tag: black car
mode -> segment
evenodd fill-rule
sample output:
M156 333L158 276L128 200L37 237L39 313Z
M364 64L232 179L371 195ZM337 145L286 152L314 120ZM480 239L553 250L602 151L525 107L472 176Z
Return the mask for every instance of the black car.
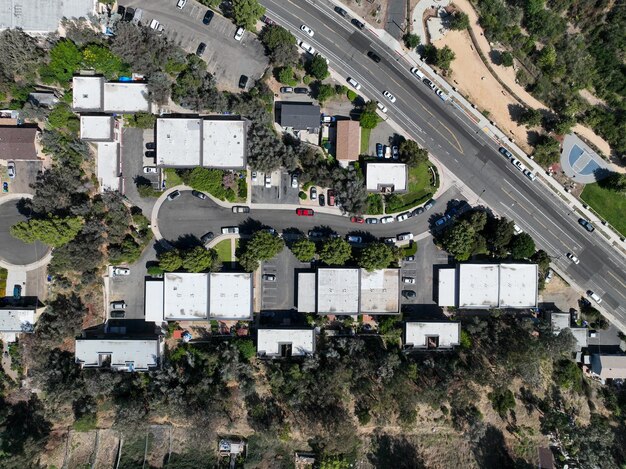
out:
M135 13L135 9L131 7L127 7L125 13L124 18L123 16L123 21L127 21L128 22L132 21L133 18Z
M245 75L241 75L239 81L239 88L241 89L245 89L248 83L249 78Z
M207 195L201 192L194 190L192 190L192 196L202 200L206 200L208 198Z
M423 207L419 207L414 210L413 209L412 215L415 216L416 216L424 212L424 208Z
M580 225L584 227L588 232L593 232L595 229L591 223L587 220L583 218L580 218L578 221Z
M202 42L198 45L196 52L196 55L200 56L205 52L206 48L206 44Z
M209 232L205 234L200 238L201 242L205 244L210 241L214 238L214 234L213 232Z
M181 194L180 193L178 190L176 190L167 195L167 199L171 201L175 200L176 198L180 197Z
M148 150L155 150L156 148L156 143L154 142L149 142L145 144L145 148Z
M362 30L365 28L365 24L354 18L351 21L352 24Z
M204 16L202 21L204 25L209 25L214 16L214 12L211 10L207 10Z
M348 16L347 15L347 11L337 6L335 6L334 9L334 11L344 17Z
M368 51L367 54L367 56L377 63L379 63L381 60L380 56L379 56L375 53L372 51Z
M318 200L320 206L325 206L325 196L323 194L319 194L318 199Z
M309 92L309 88L301 87L298 87L294 88L294 93L299 94L308 94Z
M113 319L120 319L125 317L125 311L111 311L110 314L110 318Z
M146 158L156 158L156 152L153 150L149 150L144 153Z
M120 5L118 5L117 12L122 18L122 20L123 20L125 16L126 8Z
M416 293L414 291L410 290L403 290L401 295L408 299L411 299L416 297Z

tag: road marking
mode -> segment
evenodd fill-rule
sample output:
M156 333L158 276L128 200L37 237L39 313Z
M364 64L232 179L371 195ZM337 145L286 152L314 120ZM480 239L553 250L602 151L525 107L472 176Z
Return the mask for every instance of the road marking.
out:
M611 272L609 271L606 272L615 279L625 290L626 292L626 284L625 284ZM625 296L619 291L617 292L620 293L621 296Z

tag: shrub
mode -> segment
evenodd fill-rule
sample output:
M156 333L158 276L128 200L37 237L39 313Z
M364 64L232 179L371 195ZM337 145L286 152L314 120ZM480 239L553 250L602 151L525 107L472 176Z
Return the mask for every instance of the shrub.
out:
M351 102L357 99L358 95L355 91L351 90L347 90L347 94L346 92L347 97Z

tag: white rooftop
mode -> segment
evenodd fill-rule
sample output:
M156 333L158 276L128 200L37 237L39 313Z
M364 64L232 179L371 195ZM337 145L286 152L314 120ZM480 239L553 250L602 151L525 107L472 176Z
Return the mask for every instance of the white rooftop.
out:
M360 269L356 268L319 268L317 274L317 312L320 314L349 314L353 315L359 313L359 289Z
M119 147L118 142L97 142L97 152L98 152L96 172L101 191L113 191L120 190L121 179L120 174Z
M165 320L207 320L209 303L208 298L209 289L207 273L164 273L164 316Z
M81 17L87 18L91 14L95 12L95 0L3 0L0 4L0 30L7 29L22 28L25 32L42 34L56 31L59 27L62 18Z
M0 309L0 332L32 332L34 327L35 309Z
M470 308L468 307L489 308L496 308L498 304L499 268L498 264L460 264L458 268L459 307Z
M360 283L360 290L361 294L360 305L360 312L364 314L397 314L400 310L400 269L383 269L370 272L361 268Z
M298 311L302 313L316 313L316 284L317 274L314 272L302 272L298 274L298 283L297 287L298 301L297 303Z
M110 82L104 84L104 112L118 113L150 112L151 108L147 84L139 82Z
M289 345L291 349L291 356L302 356L314 353L315 349L315 333L313 329L259 329L257 339L257 355L269 357L281 356L281 345Z
M164 281L159 279L160 280L146 280L145 285L145 300L144 304L145 318L145 322L151 322L160 323L164 321Z
M405 345L416 348L432 349L439 348L450 348L459 345L460 340L461 326L459 322L405 322Z
M554 335L558 335L560 332L562 330L570 327L570 321L571 317L570 313L558 312L552 312L550 315L551 327Z
M246 130L244 121L216 120L211 120L205 119L203 122L203 145L202 166L226 169L244 168L246 164Z
M456 268L442 268L438 270L438 305L443 307L448 306L456 306Z
M95 115L82 115L80 118L80 138L88 140L113 141L113 132L114 120L113 116L103 115L93 116Z
M209 319L222 319L247 320L252 318L252 273L215 272L210 274L209 309Z
M158 365L161 354L161 342L157 339L76 339L75 356L76 363L78 363L85 367L101 367L107 359L110 359L110 366L115 369L130 371L145 371Z
M98 112L103 110L103 92L104 78L96 76L73 76L72 97L72 106L75 111L89 111Z
M591 368L593 373L599 377L600 377L603 382L607 379L626 379L626 355L613 355L593 354L591 360Z
M537 306L538 298L538 266L535 264L500 264L499 301L500 308L528 308Z
M199 166L201 162L201 133L202 127L200 118L158 118L156 125L157 164L163 166L169 166L188 167Z
M405 164L401 163L367 163L366 170L366 187L368 191L380 191L382 186L393 186L393 190L396 192L406 191L407 187L407 168Z

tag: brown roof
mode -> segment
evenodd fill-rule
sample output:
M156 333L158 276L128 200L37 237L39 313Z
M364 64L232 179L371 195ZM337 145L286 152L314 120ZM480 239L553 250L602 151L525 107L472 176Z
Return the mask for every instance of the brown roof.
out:
M0 127L0 159L7 160L37 160L37 154L34 142L37 130L35 127Z
M360 145L361 133L360 126L358 121L344 120L339 120L336 125L336 159L338 160L357 161L360 153Z

